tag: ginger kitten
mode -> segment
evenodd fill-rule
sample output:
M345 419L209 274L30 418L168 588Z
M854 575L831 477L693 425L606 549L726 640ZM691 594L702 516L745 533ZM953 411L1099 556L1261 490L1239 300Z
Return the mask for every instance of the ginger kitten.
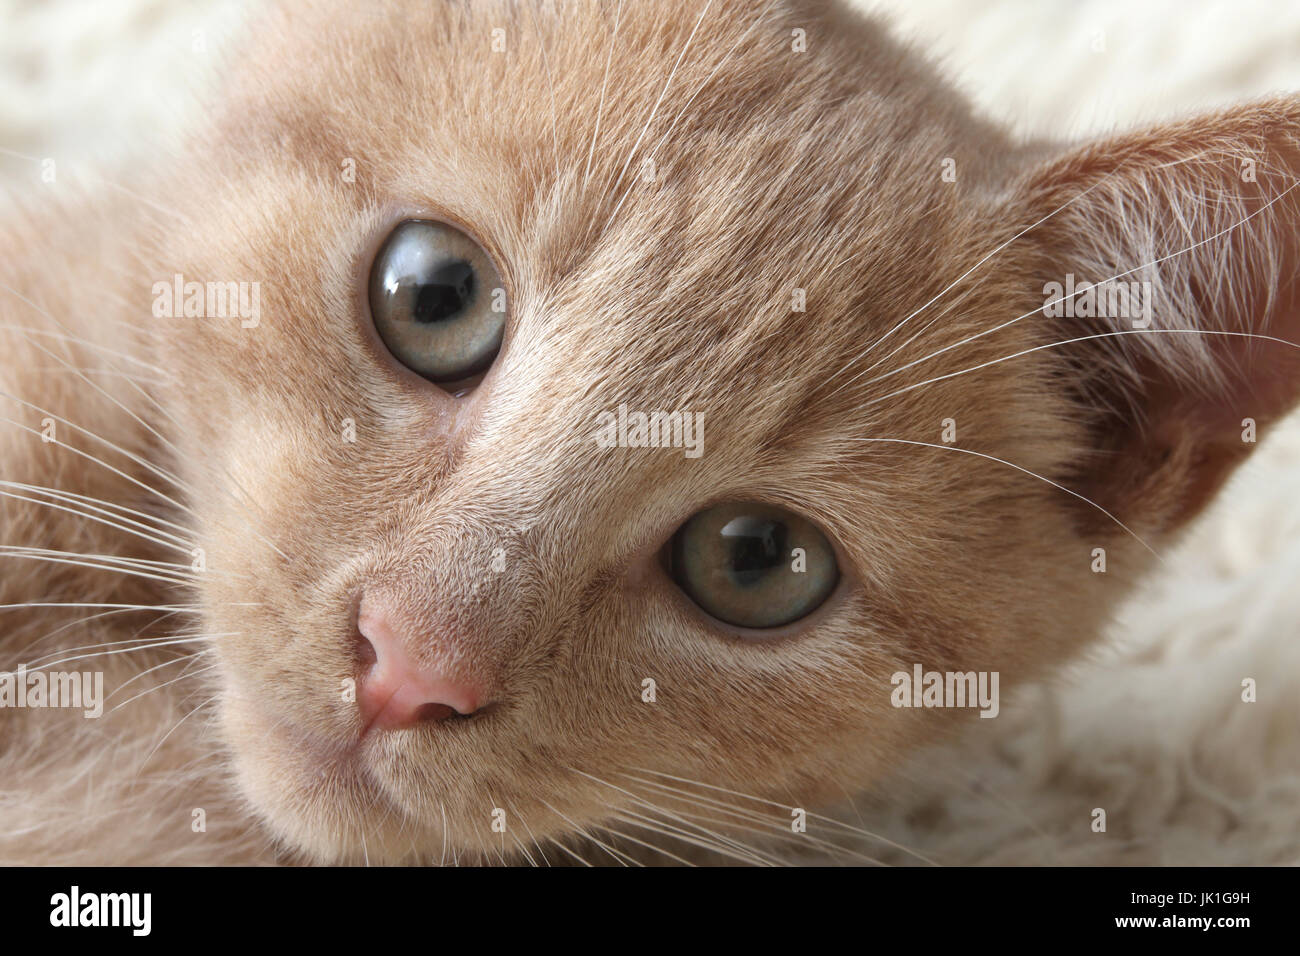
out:
M874 841L845 828L796 825L885 779L905 754L978 721L978 710L901 706L898 675L924 671L996 675L1001 690L1048 672L1084 645L1297 395L1300 97L1279 98L1088 144L1020 143L979 118L923 59L839 4L788 0L343 5L295 0L259 17L187 150L124 185L63 204L28 194L0 231L0 667L58 673L103 672L103 711L10 703L0 710L0 858L12 862L536 862L870 860Z

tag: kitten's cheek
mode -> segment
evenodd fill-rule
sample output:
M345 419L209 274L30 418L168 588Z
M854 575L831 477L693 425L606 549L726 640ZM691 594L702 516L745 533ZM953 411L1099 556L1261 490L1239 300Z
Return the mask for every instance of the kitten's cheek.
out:
M226 698L221 709L221 728L231 750L238 785L262 821L277 837L294 850L322 863L348 859L356 850L358 835L351 832L349 820L362 820L377 807L399 820L403 816L387 795L354 761L345 748L331 749L321 740L296 739L291 732L268 733L266 716L236 699Z

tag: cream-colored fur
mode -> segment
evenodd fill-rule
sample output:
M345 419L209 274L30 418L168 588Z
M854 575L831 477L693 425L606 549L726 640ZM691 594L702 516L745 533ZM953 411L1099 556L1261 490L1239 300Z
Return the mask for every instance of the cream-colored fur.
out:
M61 215L32 197L6 241L3 391L12 396L4 478L128 505L184 527L182 546L168 550L11 497L0 508L4 543L177 562L165 591L137 577L7 557L2 600L185 605L205 652L186 677L95 723L41 711L6 715L11 860L265 860L274 837L282 858L399 860L492 859L594 827L647 839L646 816L686 829L718 855L751 859L815 849L839 860L878 857L889 850L844 830L787 838L790 806L824 807L884 779L919 745L952 733L953 721L889 707L889 674L916 661L941 669L996 668L1007 684L1043 674L1083 645L1153 562L1134 534L1160 547L1202 506L1243 451L1230 441L1244 407L1264 424L1290 405L1288 352L1218 346L1172 335L1001 359L1075 334L1040 319L980 334L1041 304L1043 280L1194 248L1155 272L1170 294L1159 327L1288 332L1294 319L1294 202L1264 205L1294 171L1300 107L1285 98L1077 150L1014 141L974 116L924 62L835 7L732 2L640 5L620 23L618 69L603 80L613 12L582 6L519 21L489 4L450 7L443 18L354 14L298 3L292 32L271 15L218 94L218 116L184 154L134 178L123 198L68 201ZM472 396L456 402L393 368L369 332L357 292L370 251L399 216L437 213L469 225L497 258L511 288L511 325L500 359ZM682 519L725 496L770 499L816 518L844 549L848 586L821 611L770 646L738 642L703 620L656 570L655 553ZM391 735L354 750L356 716L337 691L351 670L349 604L358 586L377 580L402 593L420 627L502 667L508 704L488 723ZM597 454L586 423L619 401L703 410L715 425L702 463ZM263 283L259 327L148 316L151 283L175 274ZM110 618L35 642L67 618L33 608L9 612L4 651L19 658L176 628ZM176 651L113 655L110 688ZM1051 214L1052 228L1029 233L949 291L951 281L1025 226ZM673 800L678 777L747 795L701 791L724 806ZM1260 158L1260 189L1242 191L1235 174L1240 153ZM39 437L46 416L62 441L112 463L118 475ZM1099 509L982 454L1087 491ZM931 447L946 416L960 422L960 450ZM712 833L727 822L753 826L743 850ZM181 673L181 662L136 680L123 698ZM942 293L938 305L881 345L894 324ZM489 829L494 806L519 824L504 838ZM1094 546L1109 550L1108 575L1086 571ZM662 688L653 707L638 699L646 675ZM808 313L789 311L792 288L808 289ZM190 545L203 548L207 571L190 574ZM491 29L506 24L506 51L491 53ZM509 556L502 576L486 573L495 548ZM789 50L794 28L808 31L809 53ZM957 183L939 178L943 158L956 159ZM192 832L193 809L206 810L208 832Z

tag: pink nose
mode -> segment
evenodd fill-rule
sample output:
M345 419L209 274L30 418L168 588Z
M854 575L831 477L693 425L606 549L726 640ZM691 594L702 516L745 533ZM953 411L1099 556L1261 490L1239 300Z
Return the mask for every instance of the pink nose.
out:
M452 673L448 668L422 663L413 658L384 602L363 597L358 617L359 647L364 669L357 690L357 699L366 731L373 728L392 730L472 714L485 704L481 692L472 682Z

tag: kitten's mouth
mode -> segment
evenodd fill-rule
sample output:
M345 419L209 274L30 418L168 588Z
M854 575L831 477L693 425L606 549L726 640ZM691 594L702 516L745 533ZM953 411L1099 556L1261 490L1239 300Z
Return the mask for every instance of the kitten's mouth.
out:
M400 748L395 749L393 735L379 729L377 714L357 730L340 728L339 732L319 731L281 716L259 713L259 718L265 721L263 730L288 752L294 755L293 762L310 778L327 779L335 783L355 781L367 790L386 791L383 768L400 753ZM427 706L440 709L428 716L431 722L437 721L439 733L451 732L456 727L478 721L487 713L486 709L469 714L462 714L444 705L432 704Z
M360 737L319 733L284 721L271 721L271 731L282 743L317 767L320 775L345 773L349 775L365 772L365 761Z

